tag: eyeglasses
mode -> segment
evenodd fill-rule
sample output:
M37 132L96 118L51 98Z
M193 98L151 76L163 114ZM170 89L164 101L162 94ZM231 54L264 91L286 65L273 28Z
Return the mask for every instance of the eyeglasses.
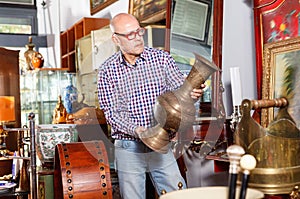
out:
M133 31L127 34L123 34L114 32L114 34L125 37L129 40L132 40L136 38L136 35L142 36L144 35L146 31L145 28L139 28L135 31Z

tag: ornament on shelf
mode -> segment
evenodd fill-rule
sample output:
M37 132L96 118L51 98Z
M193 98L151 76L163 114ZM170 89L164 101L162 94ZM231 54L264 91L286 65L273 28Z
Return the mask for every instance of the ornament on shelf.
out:
M25 45L26 49L28 49L24 52L24 56L26 60L25 66L26 64L26 70L33 70L33 68L31 64L31 60L33 56L33 55L36 51L34 49L35 45L32 42L32 38L33 37L29 36L28 41L29 43Z
M66 123L67 112L65 107L64 106L62 102L61 96L59 94L58 101L54 110L53 115L53 119L52 124L62 124Z
M74 112L75 111L73 105L75 103L78 101L78 92L77 88L73 85L73 78L74 74L72 73L68 73L67 75L69 84L64 89L63 99L64 103L63 103L65 108L66 108L67 113L70 114Z
M32 56L31 62L31 66L35 69L42 68L44 63L44 59L41 53L37 52L34 52Z
M25 66L26 66L25 70L32 70L43 67L44 62L44 58L43 58L42 54L34 50L35 45L32 42L32 38L30 35L28 40L29 42L29 43L25 45L27 50L24 53L25 61L26 59Z

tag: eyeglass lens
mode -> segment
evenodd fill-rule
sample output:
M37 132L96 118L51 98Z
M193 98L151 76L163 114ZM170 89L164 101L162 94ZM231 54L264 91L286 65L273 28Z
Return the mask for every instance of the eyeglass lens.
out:
M126 35L129 40L135 39L136 38L136 34L140 35L138 36L143 36L145 33L145 29L143 28L141 28L136 31L130 33Z

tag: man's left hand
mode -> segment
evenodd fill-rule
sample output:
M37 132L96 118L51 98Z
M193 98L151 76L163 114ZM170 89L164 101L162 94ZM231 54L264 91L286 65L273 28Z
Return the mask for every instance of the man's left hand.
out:
M203 88L205 88L206 85L205 84L201 84L201 85L200 89L195 89L197 88L193 89L193 91L191 93L191 97L194 99L199 99L203 94L204 93Z

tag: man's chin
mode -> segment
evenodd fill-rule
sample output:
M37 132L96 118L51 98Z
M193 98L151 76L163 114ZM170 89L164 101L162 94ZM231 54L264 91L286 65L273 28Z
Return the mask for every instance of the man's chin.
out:
M144 50L144 46L136 46L135 49L136 54L138 54L138 55L142 53Z

